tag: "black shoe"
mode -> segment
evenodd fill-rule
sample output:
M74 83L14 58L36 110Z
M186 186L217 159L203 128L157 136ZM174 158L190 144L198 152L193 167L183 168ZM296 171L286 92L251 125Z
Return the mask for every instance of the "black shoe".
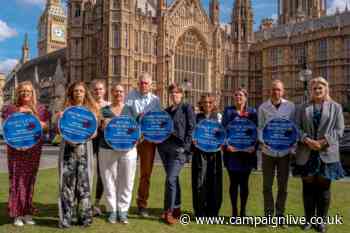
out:
M150 216L149 215L149 214L146 208L141 207L139 208L138 209L138 215L145 218Z
M311 229L312 228L312 224L310 223L306 223L302 226L302 230L306 231Z
M326 226L325 224L319 224L317 227L317 231L323 233L325 233L327 231Z

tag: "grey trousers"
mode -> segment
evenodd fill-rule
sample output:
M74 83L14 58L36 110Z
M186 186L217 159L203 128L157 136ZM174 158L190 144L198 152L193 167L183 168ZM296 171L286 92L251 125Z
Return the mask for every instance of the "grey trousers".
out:
M273 157L263 154L262 157L263 182L264 207L265 216L272 216L277 215L275 216L280 216L284 215L286 199L287 197L287 191L289 175L289 166L290 156L288 155L281 157ZM277 180L278 190L276 204L274 201L272 190L275 175L277 176Z

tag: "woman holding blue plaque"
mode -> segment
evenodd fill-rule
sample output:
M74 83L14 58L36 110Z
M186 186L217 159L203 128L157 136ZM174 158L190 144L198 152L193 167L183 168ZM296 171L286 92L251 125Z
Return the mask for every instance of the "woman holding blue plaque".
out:
M230 180L230 196L232 208L232 216L238 216L238 206L237 208L238 190L240 193L240 216L246 216L246 206L248 198L249 192L249 178L252 169L256 168L257 159L256 158L256 147L251 148L247 151L240 151L232 145L224 146L224 165L228 172ZM224 114L222 123L224 127L228 126L230 122L238 118L245 118L257 124L257 114L255 109L247 106L248 92L244 89L239 87L234 93L234 105L230 107L225 107Z
M32 215L35 210L32 204L35 183L40 161L43 140L41 139L36 145L28 149L17 149L7 146L9 179L10 183L8 205L8 212L10 217L14 219L14 226L22 226L26 224L32 225L36 223L32 219ZM20 82L16 90L16 94L15 103L4 107L2 111L2 118L5 120L13 114L17 112L32 114L36 116L40 121L42 128L46 130L47 128L47 122L49 118L49 115L44 106L37 103L36 95L32 83L28 81Z
M164 199L164 212L161 217L166 223L171 224L177 223L177 218L181 216L181 193L179 181L179 174L187 159L188 154L190 153L192 140L192 132L195 126L195 115L191 105L183 102L183 90L177 84L172 84L168 89L172 103L166 110L173 119L174 127L174 133L166 140L158 145L158 151L162 160L166 175Z
M193 204L195 216L199 217L208 216L218 216L222 201L222 161L221 150L214 152L205 152L193 146L192 173L192 186ZM215 96L211 94L202 95L199 104L200 113L196 114L196 120L197 124L204 119L209 119L221 123L222 115L217 111L216 100ZM194 145L197 142L193 141Z
M89 226L92 222L92 206L91 199L93 176L93 151L91 138L92 139L96 134L84 143L77 144L62 140L60 148L59 163L59 228L67 228L71 227L74 213L76 208L79 224L83 226ZM98 119L99 113L98 107L85 84L82 82L75 82L68 87L64 108L66 109L73 106L82 106L88 108ZM58 118L62 117L62 113L60 113Z
M332 181L340 179L344 177L344 173L340 162L339 153L339 139L342 137L344 129L344 119L341 105L332 100L329 95L329 84L324 78L320 77L311 80L311 101L303 105L297 113L296 121L300 129L301 138L296 155L296 174L301 175L303 184L303 196L305 216L308 222L302 228L306 230L312 228L310 221L313 216L321 217L326 220L330 204L331 194L330 189ZM317 224L316 229L320 232L326 232L326 224Z
M131 203L133 186L137 163L137 154L136 145L127 151L115 151L106 141L103 137L100 140L100 151L99 162L104 191L107 200L108 220L111 223L116 223L118 219L122 224L128 224L128 211ZM136 121L136 114L132 112L132 108L124 104L124 87L120 84L114 84L111 91L112 97L112 104L101 109L101 114L103 118L101 126L103 130L111 119L118 116L125 115L134 118Z

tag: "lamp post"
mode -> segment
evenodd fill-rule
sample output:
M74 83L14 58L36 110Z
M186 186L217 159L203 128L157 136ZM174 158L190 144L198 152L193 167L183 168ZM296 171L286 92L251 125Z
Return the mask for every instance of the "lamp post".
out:
M312 75L312 70L308 69L306 63L304 63L302 69L299 73L299 81L303 82L304 86L303 102L306 103L308 100L308 81L311 79Z

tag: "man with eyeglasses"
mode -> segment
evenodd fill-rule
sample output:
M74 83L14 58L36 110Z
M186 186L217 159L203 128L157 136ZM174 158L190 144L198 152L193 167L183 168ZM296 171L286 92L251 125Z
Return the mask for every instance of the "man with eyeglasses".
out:
M137 150L140 161L140 179L137 198L138 214L143 217L148 217L147 202L149 197L150 181L155 155L156 144L144 140L137 146ZM134 90L129 93L126 99L126 105L130 106L137 115L138 121L146 113L150 111L156 111L161 109L160 104L159 98L151 92L152 86L152 79L151 75L147 73L143 73L139 78L138 86L138 90Z
M103 214L100 208L100 202L102 198L104 187L103 189L103 185L99 167L99 143L102 132L99 131L97 137L93 139L93 151L96 157L97 168L96 191L95 195L94 214L95 216L99 216ZM93 80L91 84L92 94L99 108L100 109L110 104L111 103L105 100L106 90L104 82L101 80Z

